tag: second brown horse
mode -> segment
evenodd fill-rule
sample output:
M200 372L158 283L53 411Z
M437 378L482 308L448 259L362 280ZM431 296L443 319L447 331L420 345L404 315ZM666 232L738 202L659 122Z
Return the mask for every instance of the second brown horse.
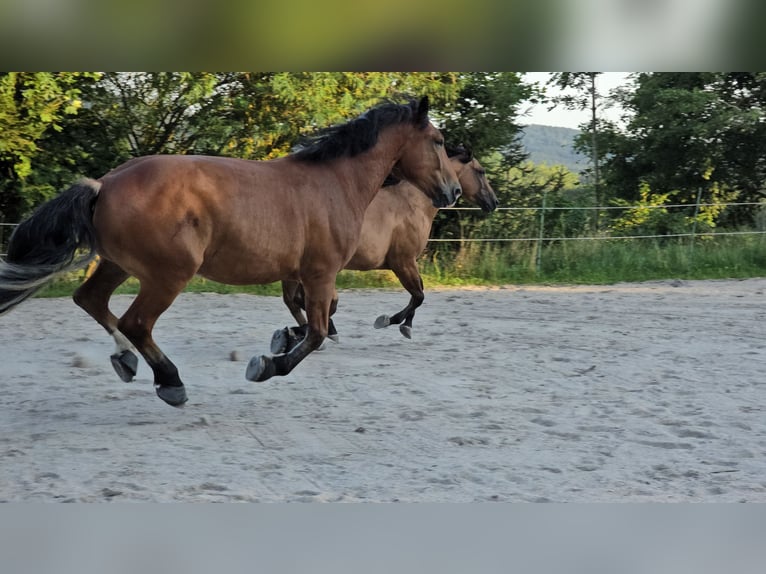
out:
M407 181L400 181L382 188L372 201L365 214L359 243L355 252L345 268L351 270L368 271L378 269L391 269L411 296L407 306L393 316L381 315L375 322L375 328L382 328L392 324L399 324L400 331L406 338L411 338L413 318L416 310L424 301L423 283L417 265L417 259L425 248L429 238L431 227L438 210L415 185ZM477 205L485 212L494 211L498 204L497 198L486 176L485 170L469 150L462 147L448 148L451 164L458 176L463 198ZM293 348L305 334L307 321L302 312L305 304L305 296L300 282L284 280L282 284L284 302L298 323L297 327L284 328L275 332L272 339L271 350L274 354ZM337 339L334 324L329 320L330 338ZM337 292L331 310L332 315L337 305Z

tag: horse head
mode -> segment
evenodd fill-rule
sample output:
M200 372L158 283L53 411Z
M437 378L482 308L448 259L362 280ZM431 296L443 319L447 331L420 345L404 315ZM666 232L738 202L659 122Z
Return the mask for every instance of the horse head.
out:
M494 191L486 177L486 171L475 157L470 149L464 146L448 149L448 154L458 176L462 191L462 196L468 201L477 205L485 212L492 212L498 207L498 200Z
M428 97L423 97L417 103L413 103L413 116L409 125L410 133L404 145L403 152L393 169L394 175L406 179L419 188L428 196L436 207L445 207L453 204L462 193L461 185L446 152L443 135L428 119Z

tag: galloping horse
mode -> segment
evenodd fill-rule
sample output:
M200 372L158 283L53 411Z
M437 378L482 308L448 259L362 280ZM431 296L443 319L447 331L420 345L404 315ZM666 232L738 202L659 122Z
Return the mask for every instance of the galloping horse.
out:
M454 203L462 191L446 152L442 135L429 121L426 97L402 104L388 102L375 107L355 119L322 131L300 150L280 159L257 161L205 156L148 156L130 160L97 180L83 179L40 208L17 227L9 242L7 262L0 264L0 314L15 306L57 275L84 265L98 253L102 258L94 273L75 291L74 300L112 335L118 347L111 361L119 376L127 382L135 376L138 361L131 349L136 348L153 370L156 394L167 403L178 407L188 398L176 367L151 338L154 324L195 274L227 284L261 284L288 279L303 283L309 327L302 342L287 354L252 357L245 378L261 382L275 375L286 375L326 338L336 275L350 259L357 245L365 211L390 172L414 182L437 207ZM139 280L141 290L119 320L107 307L113 291L131 275ZM87 255L76 257L78 248L89 248Z
M353 256L346 265L346 269L366 271L376 269L391 269L411 296L408 306L392 316L382 315L375 322L375 327L380 328L393 324L400 324L400 333L411 339L412 321L416 310L424 300L423 283L417 267L417 258L426 247L433 221L438 211L416 186L409 182L394 180L394 184L384 186L372 201L365 214L359 243ZM448 155L460 181L463 198L478 205L486 212L494 211L498 203L494 191L486 178L485 170L468 149L462 147L448 148ZM306 319L303 315L304 295L300 282L283 279L282 284L284 302L298 323L298 327L285 328L275 332L271 344L271 352L283 352L293 347L305 334ZM336 338L335 327L330 319L330 338ZM333 313L337 303L337 293L332 308Z

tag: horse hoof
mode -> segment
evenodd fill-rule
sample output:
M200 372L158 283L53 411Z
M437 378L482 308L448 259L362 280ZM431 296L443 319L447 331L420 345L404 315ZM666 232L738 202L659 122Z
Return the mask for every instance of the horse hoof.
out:
M119 354L114 354L110 356L111 362L120 379L125 382L131 382L136 374L138 363L138 357L130 350L126 350Z
M278 354L286 352L288 344L289 334L288 329L286 326L285 328L276 330L273 335L271 341L270 348L271 354Z
M285 348L283 352L288 353L298 346L301 342L305 336L305 333L296 332L294 329L287 329L287 342Z
M387 326L391 325L389 316L385 315L381 315L376 319L374 324L374 328L378 329L387 327Z
M275 373L275 367L271 358L263 355L251 358L246 370L246 379L255 382L262 382L272 377Z
M327 338L336 343L340 342L339 341L339 336L336 332L336 334L329 334Z
M160 398L168 404L175 407L179 407L186 403L188 399L184 386L155 385L156 392L159 398Z
M399 326L399 329L402 335L408 339L412 338L411 333L412 335L412 328L409 326L403 324Z

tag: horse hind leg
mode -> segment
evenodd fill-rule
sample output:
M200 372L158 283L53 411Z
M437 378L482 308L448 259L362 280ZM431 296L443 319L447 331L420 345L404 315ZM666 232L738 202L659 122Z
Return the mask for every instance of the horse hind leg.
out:
M76 304L82 308L102 326L114 339L116 346L116 350L111 356L111 362L120 379L129 383L137 373L138 359L130 342L117 328L118 319L109 309L108 304L111 296L117 287L128 278L129 274L113 262L102 258L95 269L75 292L73 298Z
M374 327L378 329L386 327L392 324L400 324L399 329L402 335L409 339L412 337L412 322L417 308L421 306L424 300L424 289L422 279L418 270L416 261L413 259L400 267L392 266L392 269L402 285L411 295L410 301L405 308L392 316L382 315L375 320Z
M424 300L424 287L421 277L415 266L414 275L409 278L407 283L402 282L411 294L411 299L403 322L399 327L400 333L408 339L412 339L412 322L414 318L416 310L421 306Z
M125 336L117 330L112 334L116 342L117 350L110 357L113 368L122 381L127 382L131 382L137 373L138 360L133 347Z
M155 343L152 337L152 329L158 318L170 305L186 284L186 281L142 281L139 293L128 309L118 321L118 328L142 355L153 371L156 393L164 401L173 406L182 406L187 400L185 388L179 376L177 368Z

